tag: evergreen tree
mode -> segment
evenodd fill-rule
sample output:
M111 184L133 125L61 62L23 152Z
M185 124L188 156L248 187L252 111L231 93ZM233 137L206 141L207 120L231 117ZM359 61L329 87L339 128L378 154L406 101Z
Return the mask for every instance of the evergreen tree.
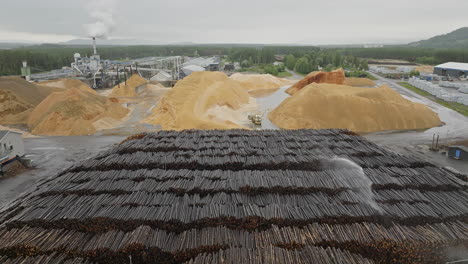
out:
M288 69L293 70L294 70L295 66L297 61L294 55L290 54L285 57L285 64Z
M295 71L302 74L306 74L310 73L310 68L309 63L306 57L301 57L297 62L295 66Z

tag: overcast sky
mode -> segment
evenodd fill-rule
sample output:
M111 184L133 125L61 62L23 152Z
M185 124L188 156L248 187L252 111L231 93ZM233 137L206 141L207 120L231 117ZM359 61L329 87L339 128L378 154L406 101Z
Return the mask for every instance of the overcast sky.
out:
M237 0L233 1L219 0L92 0L102 4L99 6L91 5L89 0L80 1L62 0L21 0L11 1L1 0L0 17L0 42L17 41L42 42L59 42L87 36L85 24L95 23L94 8L113 15L115 27L109 38L150 40L156 43L192 42L199 43L261 43L284 44L340 44L409 42L448 32L464 26L468 26L468 0L327 0Z

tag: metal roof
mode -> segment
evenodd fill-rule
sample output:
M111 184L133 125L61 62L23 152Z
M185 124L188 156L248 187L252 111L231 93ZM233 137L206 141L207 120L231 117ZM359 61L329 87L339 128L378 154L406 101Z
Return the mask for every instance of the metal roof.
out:
M184 67L183 66L182 71L187 75L188 75L192 73L193 72L205 71L205 68L202 67L197 65L188 65Z
M4 138L3 137L7 135L9 131L5 130L0 130L0 140Z
M168 81L172 80L172 76L171 74L164 71L160 71L149 80L154 81Z
M14 131L4 130L0 130L0 140L2 140L7 134L12 133L18 134L20 135L22 134Z
M468 153L468 147L464 146L460 146L456 145L457 146L451 146L448 148L457 148L462 150Z
M446 69L457 70L464 71L468 71L468 63L449 62L448 62L437 66L434 67L437 68Z
M195 58L191 59L183 64L184 67L190 65L195 65L203 67L206 67L210 65L211 64L219 64L219 59L215 57L211 57L207 58L199 57L200 58Z

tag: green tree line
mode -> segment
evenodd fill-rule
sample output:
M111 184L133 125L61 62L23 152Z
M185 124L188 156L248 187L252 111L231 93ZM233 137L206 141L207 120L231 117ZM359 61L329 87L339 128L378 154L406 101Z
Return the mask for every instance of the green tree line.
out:
M321 50L313 52L304 55L300 57L297 57L292 54L287 55L285 58L285 64L288 69L293 70L297 72L302 74L306 74L310 72L319 70L319 67L326 71L330 71L337 68L343 68L353 70L368 70L367 60L359 59L358 57L351 55L344 55L340 52L335 50Z
M380 48L360 48L326 49L310 46L286 46L258 45L214 44L212 45L192 45L126 46L102 46L97 48L102 59L121 60L153 56L192 56L196 54L200 56L228 55L229 60L240 62L242 66L264 65L271 64L275 59L274 55L279 54L286 55L285 64L287 68L304 74L316 70L320 67L325 70L330 70L340 67L348 69L367 70L367 61L359 58L390 59L401 59L423 64L437 64L449 61L468 62L468 49L433 49L397 46ZM34 72L46 71L70 65L73 60L73 54L77 52L83 56L92 55L92 47L83 45L69 46L47 44L9 50L0 50L0 75L15 75L20 74L21 62L26 59Z
M215 44L211 45L191 45L187 46L179 45L139 46L99 46L98 51L102 59L117 60L122 60L153 56L195 56L229 55L232 60L236 61L251 60L252 64L262 63L267 64L274 61L274 54L305 53L318 49L316 47L302 46L276 46L254 45L242 45L230 44L220 45ZM63 45L45 44L43 45L32 46L10 50L0 50L0 75L15 75L20 74L20 68L23 60L27 60L33 72L47 71L54 69L58 69L64 66L68 66L73 61L73 53L79 53L83 56L89 56L93 52L91 46L79 45Z
M344 54L353 55L362 58L385 59L396 59L405 60L416 63L434 65L451 61L458 62L468 62L468 49L439 49L393 46L395 47L373 48L350 48L340 50Z

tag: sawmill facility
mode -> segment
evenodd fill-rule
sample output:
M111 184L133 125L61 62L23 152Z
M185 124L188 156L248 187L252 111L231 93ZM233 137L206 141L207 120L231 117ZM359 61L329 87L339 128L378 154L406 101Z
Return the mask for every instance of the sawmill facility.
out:
M384 11L382 3L347 1L232 1L144 1L88 0L83 1L27 0L3 2L0 18L0 264L468 264L468 26L464 24L468 1L408 1ZM327 21L324 26L311 30L311 21ZM376 28L375 20L388 24Z
M24 61L21 70L21 75L24 79L38 82L52 80L62 78L73 78L83 81L93 88L107 88L115 86L120 82L129 78L132 74L137 73L141 76L149 80L160 82L168 86L172 86L179 80L189 75L193 72L204 71L219 71L221 59L217 56L204 58L203 57L193 58L180 56L158 57L149 57L134 59L126 61L108 60L102 59L98 52L96 38L92 37L92 55L88 57L77 53L73 55L73 61L70 66L50 71L32 74L30 67L27 66L27 61Z

